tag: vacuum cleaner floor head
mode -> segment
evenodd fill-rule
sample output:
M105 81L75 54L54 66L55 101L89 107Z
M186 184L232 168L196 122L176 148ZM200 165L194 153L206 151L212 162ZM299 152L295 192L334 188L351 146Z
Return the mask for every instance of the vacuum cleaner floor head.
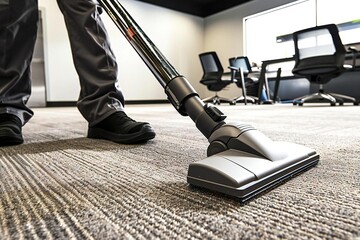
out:
M316 164L319 160L319 156L312 150L296 144L274 142L248 124L226 124L223 120L227 117L219 110L204 103L185 77L178 73L141 29L118 0L99 0L100 4L105 10L116 25L146 64L163 87L168 97L169 101L181 115L188 116L195 122L197 127L209 141L208 158L194 163L190 164L188 174L188 183L238 197L244 201L267 189L280 183L284 180Z
M274 161L238 150L227 150L204 159L190 164L188 171L187 181L192 185L208 189L214 191L219 192L239 198L241 202L245 202L259 194L280 184L286 180L316 165L319 160L319 155L309 148L295 144L283 142L273 142L283 149L283 158Z

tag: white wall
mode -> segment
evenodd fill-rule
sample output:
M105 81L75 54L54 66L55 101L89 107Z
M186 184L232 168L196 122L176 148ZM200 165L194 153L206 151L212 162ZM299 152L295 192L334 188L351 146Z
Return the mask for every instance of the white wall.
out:
M140 2L131 0L120 1L145 32L178 71L180 74L184 74L201 96L206 91L199 82L202 72L198 57L198 53L202 52L204 40L204 20L201 18L171 10ZM40 0L39 5L43 15L44 29L44 43L47 97L47 102L76 101L79 93L79 87L78 78L73 65L68 37L62 15L58 9L56 1ZM119 64L119 73L120 85L127 100L152 100L167 99L163 89L139 57L105 13L102 15L110 37L111 43Z
M216 51L219 55L221 61L225 69L228 65L228 58L232 56L239 56L244 54L243 47L243 18L273 8L292 2L297 0L273 0L269 1L255 0L210 16L205 19L133 0L120 0L120 1L155 44L181 74L185 75L190 82L202 97L212 96L214 92L209 92L199 81L202 75L202 71L198 54L207 51ZM78 78L73 66L68 38L63 18L57 6L56 1L39 0L40 7L43 11L45 47L47 101L76 101L79 91ZM151 100L166 99L163 89L145 65L104 12L103 17L109 33L111 42L119 64L119 72L120 86L124 93L126 100ZM233 84L228 90L220 94L229 97L241 96L241 91ZM258 36L261 38L261 31Z
M57 6L56 1L40 0L39 2L39 6L42 13L43 21L44 51L46 86L46 95L47 101L74 101L79 96L79 84L72 61L69 42L63 18L60 11Z

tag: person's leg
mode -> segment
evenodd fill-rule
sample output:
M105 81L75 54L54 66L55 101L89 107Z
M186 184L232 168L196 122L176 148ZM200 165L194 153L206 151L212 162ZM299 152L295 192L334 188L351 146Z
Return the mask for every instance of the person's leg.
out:
M103 138L122 143L131 143L141 141L145 141L154 137L155 133L148 123L137 122L127 117L124 112L124 99L123 95L117 86L117 81L118 69L115 57L110 46L109 39L104 25L100 17L102 10L93 0L57 0L60 9L63 14L68 32L72 51L74 64L80 79L81 90L77 106L80 112L89 123L89 128L88 137L95 138Z
M32 117L33 113L26 105L31 93L30 67L37 33L38 15L38 7L37 0L0 0L0 145L7 145L18 144L23 142L21 131L21 127Z
M123 110L124 100L122 93L116 88L115 83L117 76L117 65L115 57L111 50L106 31L100 18L99 7L89 0L57 0L59 7L63 14L68 32L72 51L74 64L78 74L80 82L81 90L77 105L80 112L89 123L91 127L115 112Z

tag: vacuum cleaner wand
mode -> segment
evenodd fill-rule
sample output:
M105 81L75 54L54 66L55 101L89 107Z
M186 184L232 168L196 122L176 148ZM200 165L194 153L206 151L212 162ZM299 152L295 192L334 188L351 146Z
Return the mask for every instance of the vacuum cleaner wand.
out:
M175 108L181 115L190 117L195 123L197 127L210 143L207 152L208 157L204 159L190 164L187 179L188 183L211 190L238 197L241 201L245 201L295 175L317 164L319 160L319 155L311 149L300 145L283 142L274 142L251 126L246 124L224 122L226 116L217 108L202 101L197 93L184 76L179 74L137 24L118 0L98 0L100 4L105 10L145 63L165 90L169 100Z
M188 116L196 123L199 130L208 138L215 129L224 124L222 120L226 118L219 110L212 106L206 105L200 99L198 94L189 83L186 78L178 73L175 69L163 55L155 45L146 35L125 9L119 2L118 0L99 0L100 5L103 7L110 17L145 63L165 90L169 100L181 115Z

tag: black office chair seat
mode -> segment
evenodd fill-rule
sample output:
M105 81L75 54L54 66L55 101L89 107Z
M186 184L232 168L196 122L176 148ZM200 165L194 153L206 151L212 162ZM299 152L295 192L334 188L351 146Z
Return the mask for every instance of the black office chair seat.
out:
M329 103L333 106L337 104L342 105L346 102L350 102L358 106L358 102L353 97L335 93L328 93L324 91L324 85L336 77L347 71L348 67L344 64L346 51L339 36L337 26L334 24L329 24L327 25L319 26L298 31L293 34L295 49L295 65L292 71L294 75L307 78L312 83L319 84L319 92L294 99L293 104L301 106L306 102L325 102Z
M221 80L221 83L219 83L218 79L216 79L206 78L206 77L199 82L205 85L206 85L208 90L211 91L215 92L215 95L207 98L202 99L202 101L207 102L211 102L215 105L220 105L222 101L230 104L232 105L236 103L233 100L233 99L222 97L218 95L218 92L223 90L225 88L230 84L233 82L230 80Z

